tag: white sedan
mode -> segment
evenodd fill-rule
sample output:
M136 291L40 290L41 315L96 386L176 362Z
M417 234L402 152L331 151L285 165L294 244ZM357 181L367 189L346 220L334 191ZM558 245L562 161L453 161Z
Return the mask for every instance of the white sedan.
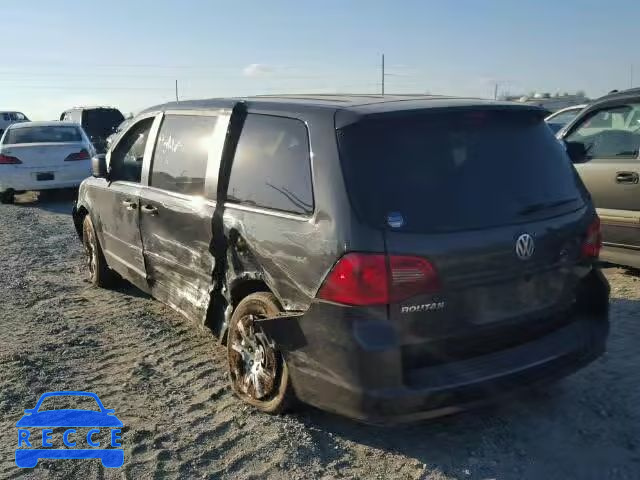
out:
M0 140L0 203L13 203L15 194L29 190L37 191L78 187L81 182L91 174L91 158L95 152L90 140L80 125L57 122L28 122L13 124L7 128Z

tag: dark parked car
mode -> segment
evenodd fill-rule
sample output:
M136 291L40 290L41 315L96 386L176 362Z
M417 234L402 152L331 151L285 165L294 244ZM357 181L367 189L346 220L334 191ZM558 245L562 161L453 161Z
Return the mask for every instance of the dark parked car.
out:
M76 107L62 113L60 117L60 121L68 121L77 123L81 125L89 137L98 153L104 153L107 149L107 138L111 135L116 132L117 128L125 119L123 115L118 109L110 107Z
M586 186L590 192L602 222L602 231L604 246L602 253L603 260L618 264L640 268L640 88L614 93L598 99L586 109L572 122L559 133L559 138L565 142L577 170Z
M169 103L139 114L102 157L94 158L94 176L82 184L73 219L86 249L90 279L97 286L107 285L117 273L200 324L206 324L227 344L229 373L234 391L240 398L265 412L282 412L296 398L324 409L372 423L403 421L451 413L543 381L564 376L594 360L604 351L608 328L608 284L595 263L600 247L599 222L588 195L562 147L545 124L542 111L536 107L471 99L379 96L285 96Z

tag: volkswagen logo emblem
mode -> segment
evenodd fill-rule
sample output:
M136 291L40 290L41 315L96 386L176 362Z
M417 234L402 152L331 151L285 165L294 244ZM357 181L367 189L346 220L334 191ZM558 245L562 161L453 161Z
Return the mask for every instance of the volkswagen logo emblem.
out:
M517 238L515 246L515 252L519 259L523 260L527 260L531 258L535 250L535 246L533 237L529 234L522 234Z

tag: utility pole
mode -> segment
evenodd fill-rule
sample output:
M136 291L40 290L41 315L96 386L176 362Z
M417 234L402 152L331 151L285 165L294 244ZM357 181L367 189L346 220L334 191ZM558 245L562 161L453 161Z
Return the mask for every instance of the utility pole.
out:
M494 100L497 100L498 96L498 89L499 85L497 81L494 86Z
M175 83L175 92L176 102L180 101L179 100L178 89L178 81L176 78Z
M385 59L384 54L382 54L381 63L381 95L384 96L385 92Z

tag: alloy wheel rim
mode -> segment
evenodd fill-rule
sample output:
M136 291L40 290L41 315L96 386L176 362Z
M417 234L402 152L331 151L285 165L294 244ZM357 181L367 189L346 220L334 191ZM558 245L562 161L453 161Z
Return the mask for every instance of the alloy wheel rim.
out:
M274 344L267 337L261 329L257 329L254 322L259 316L248 314L240 319L230 339L231 345L230 359L232 380L239 391L256 400L262 400L272 395L275 389L277 370L277 362Z

